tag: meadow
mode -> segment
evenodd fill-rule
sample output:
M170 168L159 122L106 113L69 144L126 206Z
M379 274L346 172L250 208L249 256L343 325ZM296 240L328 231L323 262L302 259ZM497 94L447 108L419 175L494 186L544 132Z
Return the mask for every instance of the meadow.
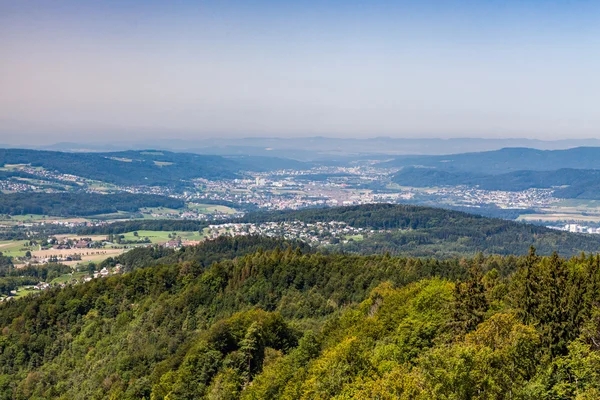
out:
M124 240L131 241L139 240L148 237L153 244L163 243L168 241L172 239L174 233L178 236L184 241L188 240L193 241L199 241L204 239L204 235L196 231L191 232L189 231L177 231L173 232L169 231L157 231L141 230L136 232L139 234L136 238L134 232L130 232L123 234Z

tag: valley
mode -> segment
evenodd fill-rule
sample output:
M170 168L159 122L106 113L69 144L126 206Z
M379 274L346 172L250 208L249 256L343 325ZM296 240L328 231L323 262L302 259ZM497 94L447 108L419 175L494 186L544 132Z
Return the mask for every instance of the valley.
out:
M0 205L0 396L22 398L142 398L165 399L208 398L256 399L269 398L363 398L377 392L384 398L444 399L458 392L482 391L502 398L509 391L525 398L542 398L558 390L595 395L599 375L580 375L575 386L556 371L578 375L576 362L595 372L596 305L600 240L600 203L593 193L595 171L558 170L511 173L506 161L477 176L465 161L463 173L450 163L413 159L422 165L395 165L380 157L330 163L261 158L260 169L249 158L215 159L152 150L96 155L112 177L73 163L91 155L44 153L44 160L28 163L21 157L2 168ZM471 364L461 377L448 379L467 354ZM210 160L229 165L220 172L195 166ZM343 379L323 370L345 370ZM489 376L510 378L495 378L499 386L489 387ZM134 165L136 181L121 175L130 173Z

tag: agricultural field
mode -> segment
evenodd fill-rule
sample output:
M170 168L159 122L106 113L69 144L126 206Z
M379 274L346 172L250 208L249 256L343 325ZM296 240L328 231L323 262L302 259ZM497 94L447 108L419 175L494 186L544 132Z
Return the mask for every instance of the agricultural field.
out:
M131 219L132 216L136 214L137 213L132 212L122 211L118 211L118 212L107 214L99 214L88 217L93 221L105 221L122 220Z
M90 221L89 219L80 217L61 217L44 215L28 214L23 215L16 215L12 216L0 215L0 224L7 225L18 225L24 223L50 223L57 222L70 223L68 222L77 223L81 223Z
M85 271L75 271L70 274L65 274L58 277L54 279L50 282L48 283L54 284L65 283L69 282L73 279L78 280L84 277L89 276L89 272Z
M31 249L27 246L30 241L24 240L20 240L18 241L0 241L0 251L3 255L13 257L25 256L26 251Z
M141 208L137 214L138 216L141 215L142 219L162 219L174 216L179 216L182 210L173 209L164 207L144 207L146 208Z
M230 215L235 213L238 211L233 208L227 206L219 205L208 204L194 203L188 203L188 209L197 211L203 213L208 214L212 214L216 212L222 213Z
M88 180L86 183L89 189L90 189L97 192L104 193L108 193L113 192L119 188L117 186L110 183L99 181Z
M84 235L64 234L58 234L53 236L59 240L66 239L70 239L74 241L76 241L80 239L85 236L85 238L89 238L93 241L103 241L107 240L107 235L105 234L91 235Z
M569 208L581 210L590 209L596 209L600 211L600 200L592 200L570 199L561 199L554 203L553 202L553 207L563 208Z
M349 235L344 238L345 240L349 240L352 239L354 241L360 241L364 240L364 236L362 234L358 234L356 235Z
M137 238L134 234L134 232L130 232L123 234L124 240L128 240L133 241L142 239L148 237L153 244L163 243L168 241L172 239L174 233L176 233L176 237L179 236L184 241L200 241L204 239L204 234L201 234L197 231L153 231L139 230Z
M6 164L2 167L0 167L0 170L4 170L8 171L21 169L25 167L29 166L29 164Z
M16 299L27 296L34 293L39 293L39 290L36 290L31 287L32 286L28 286L26 287L21 287L17 289L16 294L16 295L12 297Z
M596 200L562 199L552 204L550 207L540 208L539 213L523 214L517 220L524 221L539 221L556 222L560 221L577 222L591 222L596 223L600 222L600 201Z
M66 261L60 261L60 263L67 265L74 266L78 264L85 264L91 262L98 263L110 257L114 257L120 255L127 250L123 248L106 248L96 249L88 248L86 249L65 249L59 250L57 249L41 250L32 251L32 258L36 258L40 260L55 256L59 258L63 258L76 256L80 256L82 260Z

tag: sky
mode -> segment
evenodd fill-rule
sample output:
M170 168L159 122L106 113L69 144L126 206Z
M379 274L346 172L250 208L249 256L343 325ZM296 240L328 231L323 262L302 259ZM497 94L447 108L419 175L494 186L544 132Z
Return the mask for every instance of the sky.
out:
M347 137L523 137L545 139L600 138L600 1L553 0L335 1L127 1L0 0L0 144L136 140L147 138L292 137L314 136Z

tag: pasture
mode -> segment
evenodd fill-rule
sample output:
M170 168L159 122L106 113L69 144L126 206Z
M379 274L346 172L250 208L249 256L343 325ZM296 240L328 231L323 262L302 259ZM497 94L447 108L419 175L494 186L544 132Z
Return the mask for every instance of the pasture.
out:
M24 256L27 250L32 250L27 246L29 242L28 240L18 240L16 241L0 241L0 251L4 255L13 257Z
M142 239L148 237L153 244L163 243L173 239L168 236L174 233L178 236L184 241L188 240L193 241L199 241L204 239L204 234L201 234L197 231L159 231L139 230L137 238L134 234L134 232L130 232L123 234L125 240L130 240L132 241Z
M227 214L229 215L238 212L233 208L222 205L207 204L199 203L189 203L188 206L189 209L198 211L199 212L207 214L212 214L216 212Z

